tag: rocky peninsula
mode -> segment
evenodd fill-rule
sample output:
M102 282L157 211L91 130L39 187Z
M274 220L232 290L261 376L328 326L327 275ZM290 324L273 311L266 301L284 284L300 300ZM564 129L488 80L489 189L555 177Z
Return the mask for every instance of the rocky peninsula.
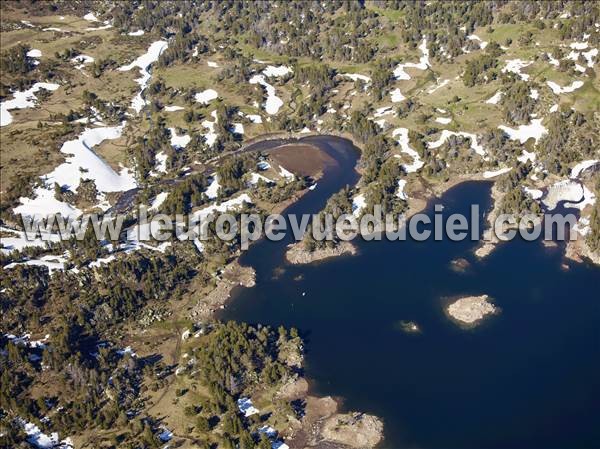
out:
M292 264L307 264L343 255L356 255L358 252L357 248L352 242L341 242L334 246L327 246L309 251L305 246L303 242L299 242L289 246L286 252L286 260Z

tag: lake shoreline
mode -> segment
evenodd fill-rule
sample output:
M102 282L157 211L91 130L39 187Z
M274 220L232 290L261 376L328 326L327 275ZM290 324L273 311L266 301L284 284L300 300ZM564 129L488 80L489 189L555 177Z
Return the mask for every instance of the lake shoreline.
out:
M294 400L300 400L306 403L306 418L302 420L301 425L286 436L286 444L293 448L315 447L325 444L333 448L373 448L383 440L384 428L382 420L376 416L358 412L342 411L342 399L329 396L322 397L315 395L314 389L310 387L311 380L301 375L296 382L297 386L291 388ZM253 266L243 266L238 262L243 253L239 252L226 267L220 276L214 289L198 302L191 313L195 318L215 319L218 312L226 307L231 298L235 295L236 287L250 288L256 286L256 272ZM259 147L265 142L269 143L283 138L296 140L266 149L257 148L256 151L274 152L278 150L285 151L300 145L315 148L320 152L325 153L318 145L302 142L303 138L313 135L324 136L320 134L307 133L299 135L270 135L267 139L254 141L243 147L245 151L251 146ZM311 263L317 260L325 260L342 254L356 254L356 246L349 242L341 248L315 253L308 261L303 253L299 251L297 261L304 260L300 263ZM269 213L283 213L307 194L311 190L307 188L298 192L291 198L275 205L270 209ZM324 174L326 159L324 165L317 170L312 166L311 178L317 182ZM360 147L348 136L334 136L347 140L360 151ZM289 170L296 173L295 166L288 166ZM249 244L251 248L261 240Z
M407 217L410 217L427 209L435 199L440 197L452 188L466 182L473 181L484 181L487 183L494 183L494 180L486 179L480 174L469 174L460 176L448 181L426 185L421 182L418 188L409 193ZM301 377L302 380L307 382L307 388L302 397L309 405L315 401L330 400L336 404L336 409L341 408L342 400L327 397L319 398L314 394L315 390L311 387L309 378ZM307 188L293 198L281 205L277 205L272 209L280 212L284 212L306 194L310 191ZM343 254L348 254L348 252L343 250L335 254L327 254L322 257L308 258L303 263L313 263L321 260L326 261ZM493 217L493 211L499 202L494 197L494 203L491 210L486 212L486 217L488 221ZM315 135L320 136L327 136L320 134L309 133L292 138L301 143L302 138ZM232 292L237 284L233 284L230 288L229 294L222 305L225 306L230 297L236 295ZM297 441L303 443L296 446L293 439L289 441L294 447L304 447L306 441L301 438ZM317 405L319 402L314 403L315 409L311 413L318 414L320 409ZM316 420L322 422L327 419L324 415ZM335 415L340 419L344 419L341 414L336 411ZM379 439L379 441L383 441L383 427ZM279 135L268 140L276 140L282 137ZM360 149L351 139L347 139L353 144L353 146ZM283 147L294 144L289 142L283 145ZM294 246L302 244L297 242ZM293 171L293 167L287 167ZM252 144L259 144L259 142L255 142ZM490 251L494 249L494 244Z

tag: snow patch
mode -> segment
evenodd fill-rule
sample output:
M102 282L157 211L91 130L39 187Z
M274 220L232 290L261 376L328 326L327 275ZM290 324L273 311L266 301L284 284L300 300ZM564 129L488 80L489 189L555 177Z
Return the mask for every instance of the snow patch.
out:
M354 197L352 201L352 212L355 217L358 217L362 211L366 206L366 202L364 194L359 194Z
M523 151L521 155L517 157L517 160L522 163L526 163L528 161L535 162L536 158L536 153L534 152L528 152L527 150L523 149Z
M485 156L486 152L482 145L478 144L477 137L475 134L464 132L455 132L447 130L442 130L441 134L437 141L429 142L427 144L429 148L434 149L439 147L443 145L447 139L451 136L461 136L470 139L471 147L475 152L481 156Z
M253 114L249 114L245 116L253 123L258 124L262 123L262 117L259 115Z
M587 236L587 235L591 230L590 225L590 221L589 219L585 217L581 217L578 221L573 227L573 230L582 236Z
M262 72L265 76L270 77L281 77L286 75L290 73L292 73L292 69L290 67L286 66L276 66L268 65Z
M486 179L493 178L509 172L513 169L510 167L506 167L493 171L485 171L482 176Z
M419 47L419 49L422 53L422 56L420 58L419 63L403 63L398 65L393 72L394 77L398 80L410 80L411 76L404 70L407 68L412 68L420 70L425 70L430 67L429 56L429 51L427 47L427 39L423 38L422 42Z
M561 201L578 202L584 198L584 191L581 184L572 180L564 180L556 183L549 188L543 202L547 206L549 210L553 210Z
M158 437L162 442L166 442L170 441L173 437L173 432L166 428L166 427L164 428L163 428L161 432L158 436Z
M203 135L205 139L208 146L213 146L216 141L218 136L215 130L215 126L218 121L218 117L216 111L212 111L210 115L214 118L214 122L206 120L201 123L202 126L207 129L207 133Z
M397 103L402 101L406 99L398 87L390 92L391 100L393 103Z
M518 75L523 81L529 81L530 75L523 73L521 73L521 69L525 68L533 63L533 61L523 61L519 59L512 60L506 60L506 66L502 69L502 73L510 72Z
M158 209L164 202L167 198L169 194L168 192L162 192L157 195L156 196L152 202L149 208L150 211L158 210Z
M263 425L262 427L258 428L258 432L265 435L269 438L271 439L276 437L277 435L277 431L273 428L267 425Z
M547 81L547 84L553 92L554 94L558 95L562 93L570 93L583 86L584 82L579 80L577 80L569 85L563 87L552 81Z
M57 84L40 82L42 83L36 83L29 89L25 91L17 91L13 93L13 99L4 101L0 103L0 126L5 126L10 124L13 120L12 116L8 110L31 108L35 107L37 98L35 95L41 88L50 91L54 91L61 87Z
M386 124L386 120L384 119L381 119L373 121L382 129L384 129Z
M133 350L131 346L128 346L123 349L118 350L116 351L118 355L123 356L124 356L127 354L131 356L132 357L137 357L137 353Z
M170 142L173 147L177 149L185 148L189 143L191 141L191 137L189 135L185 134L178 136L176 133L176 129L174 128L169 128L171 135Z
M257 164L257 168L260 170L265 171L263 170L267 170L272 167L271 166L267 161L259 161Z
M46 216L50 214L60 213L64 216L80 215L81 211L65 203L56 200L54 196L54 183L75 192L79 186L82 177L86 179L93 179L99 192L109 192L124 191L135 188L137 184L133 175L127 168L122 168L121 173L117 173L91 149L104 141L118 139L122 133L124 125L114 127L102 127L85 130L76 140L66 141L59 150L66 155L66 161L48 174L42 177L43 186L35 188L35 198L20 198L21 205L13 209L14 213L32 216L37 213Z
M487 47L488 43L488 42L482 40L481 38L474 34L472 34L466 37L470 40L478 41L481 49L485 49Z
M264 75L254 75L249 81L250 84L260 84L266 90L267 94L267 98L264 105L266 112L270 115L274 115L278 113L279 109L283 106L283 102L280 98L276 96L275 89L272 85L266 82Z
M521 125L517 128L512 128L502 125L498 127L507 134L511 140L519 140L522 144L526 142L529 138L534 138L536 143L537 143L540 138L547 133L547 129L542 125L542 119L533 119L529 125Z
M487 100L486 101L487 104L498 104L498 103L501 99L503 95L503 93L502 91L498 91L491 97Z
M83 16L83 19L88 21L95 22L99 21L99 20L92 11Z
M283 178L290 180L295 180L295 178L296 178L294 174L284 168L284 167L280 165L279 168L280 168L279 173Z
M376 109L376 110L374 114L374 117L378 118L386 115L393 114L394 112L392 107L390 106L386 106Z
M341 75L345 77L349 78L354 81L360 80L366 83L371 83L372 79L369 77L365 75L357 74L351 74L347 73Z
M252 185L257 185L259 182L261 180L268 184L274 184L274 181L260 174L252 172L250 175L250 178L249 183Z
M18 422L23 428L27 436L27 441L32 445L39 449L73 449L74 447L70 438L59 441L58 433L54 432L49 435L43 433L39 427L33 423L29 422L29 423L18 417Z
M34 259L21 262L14 262L5 266L4 269L10 269L15 267L18 265L44 266L47 267L50 274L54 271L59 270L64 270L64 266L67 261L66 257L50 255L46 255L38 259Z
M242 123L233 123L231 130L232 133L237 134L243 135L244 133L244 127Z
M208 89L196 94L194 98L195 98L196 102L203 104L207 104L218 97L218 93L213 89Z
M538 100L539 98L539 91L536 89L531 89L529 96L534 100Z
M70 60L78 65L74 68L80 70L87 64L93 63L94 62L94 58L90 56L86 55L79 55L75 57Z
M549 60L549 64L553 65L557 67L560 65L560 61L552 56L552 54L548 52L546 54Z
M108 264L113 261L117 259L115 255L111 255L103 258L99 258L94 261L90 262L89 265L90 268L96 268L101 266L102 265Z
M581 211L585 209L585 207L589 205L592 206L596 203L596 197L594 193L589 190L585 185L582 185L583 193L583 199L575 204L569 202L565 203L565 207L578 209Z
M243 397L243 398L238 399L237 403L239 411L246 417L248 417L259 413L258 409L254 407L251 399L247 397Z
M570 44L570 48L577 50L583 50L587 48L588 47L588 43L586 42L574 42Z
M439 89L447 85L450 81L451 80L447 79L442 81L435 86L431 88L427 91L428 94L432 94L433 93Z
M47 346L47 341L50 337L50 334L46 334L43 339L37 340L31 340L31 333L25 333L18 337L13 334L5 334L4 336L14 344L32 349L45 349Z
M577 164L571 169L570 178L574 179L579 177L581 173L594 166L600 163L600 160L586 160Z
M86 31L97 31L104 30L108 29L112 27L112 25L106 21L105 20L105 25L97 27L90 27L86 28Z
M407 182L405 179L401 179L397 181L398 189L398 190L396 194L397 197L403 200L408 200L408 196L407 195L404 191Z
M27 57L36 58L41 58L42 54L41 50L37 49L30 49L26 54Z
M587 52L582 52L582 54L585 58L587 60L587 64L590 68L594 66L594 59L598 54L599 51L598 48L593 48L595 49L592 49Z
M210 184L205 192L205 193L209 199L215 199L218 195L219 190L221 186L218 181L218 176L214 175Z
M529 196L533 199L536 200L540 199L543 195L543 191L538 189L535 189L527 187L523 187L523 191Z
M155 155L155 161L156 163L155 170L161 173L166 173L167 171L167 165L166 167L168 156L163 150Z
M57 242L61 241L60 235L51 233L41 232L40 237L32 238L29 239L25 232L11 229L11 228L0 226L0 231L4 234L9 234L13 236L7 237L4 236L0 237L0 241L3 247L0 250L3 254L8 254L13 251L17 250L21 250L27 247L46 247L47 242Z
M401 148L401 152L407 154L414 159L411 164L403 164L402 166L404 170L408 173L416 172L423 167L424 163L420 158L418 153L414 149L410 147L409 140L408 129L404 128L396 128L392 133L393 137L399 136L397 141Z
M119 71L129 71L135 67L139 68L139 72L141 77L135 80L140 86L140 92L136 95L132 101L131 106L138 114L147 103L147 102L143 97L143 92L147 86L151 77L151 74L148 69L151 64L157 61L161 54L168 46L168 41L160 40L152 43L145 54L142 55L129 64L118 68Z

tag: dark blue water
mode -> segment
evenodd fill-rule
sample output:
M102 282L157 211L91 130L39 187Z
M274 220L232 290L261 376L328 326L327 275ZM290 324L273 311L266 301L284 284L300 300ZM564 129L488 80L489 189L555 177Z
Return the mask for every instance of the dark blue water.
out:
M296 326L307 338L306 373L316 394L344 397L344 408L372 413L384 418L385 428L384 448L600 448L600 269L584 264L572 264L570 271L563 270L561 249L545 249L540 242L513 241L499 246L487 259L478 262L471 254L477 242L428 241L424 242L359 242L360 255L307 266L292 266L284 263L285 242L259 241L242 258L242 263L257 268L257 286L239 290L220 318L274 325ZM315 142L339 162L327 168L315 191L310 192L289 209L288 213L317 212L331 194L358 178L352 168L357 157L347 141L319 137ZM442 311L450 296L488 293L502 311L472 330L465 330L452 323ZM444 216L455 212L469 214L471 204L479 204L484 212L490 205L490 183L468 182L453 188L435 202L445 205ZM450 261L461 256L473 263L466 273L457 273L449 268ZM400 320L416 321L423 332L409 335L398 329ZM428 210L433 217L433 202Z

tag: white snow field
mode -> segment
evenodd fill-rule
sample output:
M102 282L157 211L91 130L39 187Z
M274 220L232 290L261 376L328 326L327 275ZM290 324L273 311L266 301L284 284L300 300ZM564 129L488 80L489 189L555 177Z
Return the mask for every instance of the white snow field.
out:
M586 160L577 164L571 169L570 178L578 178L581 174L583 172L596 165L600 164L600 160Z
M488 179L496 177L509 172L513 169L510 167L506 167L493 171L485 171L482 176L486 179Z
M372 81L371 78L365 75L359 74L353 74L347 73L341 75L345 77L349 78L354 81L360 80L366 83L370 83Z
M521 125L516 128L512 128L502 125L498 127L507 134L511 140L519 140L522 144L526 142L529 138L534 138L536 142L544 135L547 133L547 129L542 125L542 119L533 119L529 125Z
M563 180L554 184L549 188L543 201L549 210L553 210L561 201L578 202L584 199L584 189L580 183L572 180Z
M402 166L404 170L408 173L416 172L423 167L424 163L420 158L418 153L414 149L410 147L409 141L408 130L407 128L396 128L392 133L392 137L397 137L397 141L401 148L401 152L409 155L413 160L413 162L409 164L403 164Z
M561 86L556 83L552 81L547 81L547 84L553 92L554 94L559 95L563 93L570 93L575 91L583 86L584 82L579 80L575 80L570 85L566 86Z
M60 86L57 84L52 83L38 82L33 85L30 89L23 91L17 91L13 93L13 97L11 100L7 100L0 103L0 126L6 126L13 122L13 118L9 111L15 109L35 108L37 97L34 95L41 89L52 91L57 90Z
M406 98L402 93L399 88L396 88L390 92L391 100L394 103L400 102L406 99Z
M428 142L428 148L434 149L439 147L444 144L447 139L451 136L461 136L470 139L471 147L475 152L481 156L485 156L486 152L482 145L478 144L477 137L475 134L466 132L455 132L447 130L442 130L441 134L437 141Z
M420 70L425 70L430 67L429 56L429 51L427 47L427 39L423 38L422 42L419 46L419 50L421 51L422 55L418 63L411 63L411 62L399 64L394 70L393 73L394 77L398 80L410 80L411 76L404 70L407 68L412 68Z
M151 74L148 70L150 65L158 60L160 55L168 46L168 41L160 40L152 43L145 54L142 55L129 64L118 68L119 71L128 71L136 67L139 69L141 77L135 80L140 86L140 92L133 98L131 106L138 114L147 103L143 96L143 92L147 86L151 77Z
M533 63L533 61L525 61L518 59L512 60L507 60L506 65L502 70L503 73L509 72L517 74L523 81L529 81L530 75L521 72L521 69L525 68Z
M352 201L352 212L355 217L358 217L362 211L366 206L366 202L364 194L359 194L354 197Z
M398 190L396 194L397 197L403 200L408 200L408 197L404 190L406 186L407 182L405 179L401 179L397 181Z
M137 186L134 176L127 168L122 168L119 174L91 149L105 140L118 139L121 135L124 127L124 123L120 126L112 127L87 128L76 140L66 141L59 150L66 155L66 161L57 167L53 171L42 177L43 185L34 190L35 198L20 198L21 205L13 209L14 213L30 216L37 214L47 215L59 213L64 216L79 216L82 212L70 205L55 198L54 187L55 183L74 192L76 191L82 178L93 179L99 192L112 192L129 190Z
M498 103L501 99L503 95L503 93L502 91L498 91L491 97L487 100L486 101L487 104L498 104Z
M175 128L169 128L171 135L170 141L171 145L172 146L177 149L185 148L189 143L191 141L191 137L187 134L177 135L176 130Z
M275 115L283 105L283 101L278 97L276 95L275 88L271 84L267 83L264 75L255 75L249 80L250 84L259 84L264 87L267 93L267 98L264 105L265 111L270 115Z
M219 190L221 186L220 185L218 180L218 176L215 174L212 179L211 183L210 184L206 190L205 193L209 199L215 199L218 195Z
M196 101L197 102L201 104L207 104L218 97L218 92L213 89L207 89L203 91L202 92L196 93L195 97L194 97Z

